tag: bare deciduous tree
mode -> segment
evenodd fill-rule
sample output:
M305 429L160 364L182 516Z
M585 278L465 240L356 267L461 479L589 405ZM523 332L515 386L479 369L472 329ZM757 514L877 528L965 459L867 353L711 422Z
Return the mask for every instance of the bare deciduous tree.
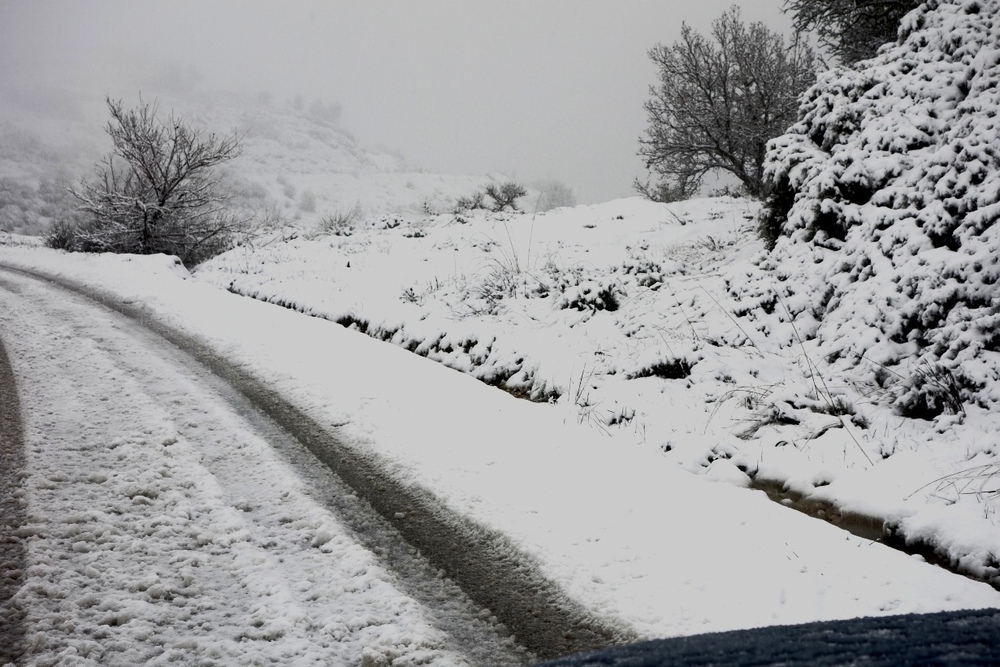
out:
M705 174L722 171L736 176L750 196L761 196L764 186L762 167L767 141L779 135L796 120L797 98L815 79L814 58L810 47L797 40L787 45L783 37L757 22L745 26L735 6L713 22L711 37L705 37L683 24L680 40L669 47L659 44L648 52L659 69L659 84L650 88L651 98L644 104L649 124L645 137L640 138L639 155L645 159L646 166L660 181L653 185L635 182L640 193L658 200L687 198L696 192Z
M783 10L792 13L794 28L800 32L815 32L821 46L841 64L850 66L860 60L874 56L880 46L896 40L899 25L903 16L920 5L922 0L785 0Z
M170 115L164 121L157 117L157 104L140 101L137 107L127 110L121 102L107 98L111 119L106 128L115 148L96 168L95 178L72 190L87 218L73 233L73 245L81 250L146 254L163 253L178 255L185 264L195 264L225 249L239 221L226 209L229 197L221 188L215 167L239 155L242 149L242 138L236 134L224 137L191 128L184 120Z

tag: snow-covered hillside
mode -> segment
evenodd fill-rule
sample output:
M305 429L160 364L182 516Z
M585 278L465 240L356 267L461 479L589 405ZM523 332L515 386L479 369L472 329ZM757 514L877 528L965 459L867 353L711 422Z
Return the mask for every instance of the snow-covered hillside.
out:
M241 193L241 200L254 207L269 209L286 220L298 220L309 225L324 217L355 210L370 215L404 211L443 210L450 208L458 198L469 194L490 180L489 176L431 174L410 165L399 155L363 145L331 118L318 113L314 108L264 99L247 100L238 96L230 103L221 105L216 97L206 103L178 106L178 111L196 125L222 131L235 129L244 134L244 154L224 168L234 189Z
M407 164L400 155L363 145L337 123L336 107L297 101L278 101L266 96L216 92L211 94L191 92L142 96L143 101L155 103L161 119L173 114L195 128L224 135L235 132L243 136L243 155L223 166L224 184L235 196L234 203L256 219L281 223L297 221L310 225L326 217L355 212L370 215L405 211L450 211L457 199L471 194L493 180L504 180L503 175L458 175L432 174ZM47 104L17 97L0 108L10 120L0 125L0 231L41 234L55 221L70 216L75 203L65 189L91 176L92 167L111 146L104 132L107 111L92 103L88 109L72 102L70 93L65 91ZM524 202L534 201L538 194L532 190ZM138 103L139 97L125 100L127 104Z

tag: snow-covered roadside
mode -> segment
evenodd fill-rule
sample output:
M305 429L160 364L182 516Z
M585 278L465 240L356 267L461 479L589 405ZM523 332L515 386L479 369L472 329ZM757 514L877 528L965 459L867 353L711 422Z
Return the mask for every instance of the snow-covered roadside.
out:
M24 416L26 459L22 489L26 515L16 533L28 547L24 584L12 601L24 613L23 664L123 665L183 663L212 665L289 664L468 664L422 606L401 590L395 578L312 493L254 424L239 416L196 373L176 364L177 354L140 328L32 280L0 274L0 331L17 377ZM481 649L500 663L511 648L498 641Z
M549 406L520 401L431 362L327 322L237 297L191 279L168 258L73 256L42 250L2 248L0 261L65 276L145 306L151 315L190 333L260 376L318 420L335 426L346 443L384 457L396 474L433 491L450 507L506 534L540 562L546 575L560 582L572 596L600 614L628 624L645 636L662 636L832 618L1000 605L1000 593L782 508L757 493L727 485L711 484L674 467L653 449L612 440Z
M199 267L194 277L245 295L342 323L516 393L559 403L552 408L627 445L640 442L690 471L739 485L768 486L886 524L897 539L914 543L959 571L1000 584L1000 532L996 528L998 463L996 449L1000 414L976 405L963 406L964 415L943 414L933 421L901 418L890 403L913 382L902 373L923 371L917 359L872 381L870 368L832 360L809 335L813 325L806 315L816 294L802 293L793 300L778 299L784 274L793 270L808 272L810 254L777 272L760 269L763 245L752 228L756 202L719 197L661 205L635 198L532 215L392 216L363 221L330 235L292 227L234 250Z

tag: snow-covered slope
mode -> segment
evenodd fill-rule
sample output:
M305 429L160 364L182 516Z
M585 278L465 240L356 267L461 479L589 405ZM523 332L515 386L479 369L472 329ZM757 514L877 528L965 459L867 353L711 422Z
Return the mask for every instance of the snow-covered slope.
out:
M309 226L326 216L357 209L369 215L403 211L442 210L449 208L458 197L466 196L490 180L487 176L429 174L411 166L399 155L365 146L333 120L304 107L280 102L236 97L230 103L221 103L219 97L203 103L178 106L178 111L197 125L220 131L236 129L244 134L244 154L228 165L225 170L246 202L259 207L270 208L287 220L298 220Z
M767 256L752 229L757 203L724 197L663 205L635 198L538 214L381 216L325 233L286 228L200 265L195 277L229 290L343 324L523 396L549 403L568 420L584 423L618 443L648 447L692 471L736 484L784 489L869 517L932 550L961 570L998 582L995 480L1000 476L995 441L1000 422L994 412L968 404L964 417L929 421L900 417L877 386L856 381L854 364L826 359L799 319L788 317L804 297L776 299L781 275L760 263ZM770 309L750 306L746 293L770 286ZM787 265L782 270L806 271L808 267Z

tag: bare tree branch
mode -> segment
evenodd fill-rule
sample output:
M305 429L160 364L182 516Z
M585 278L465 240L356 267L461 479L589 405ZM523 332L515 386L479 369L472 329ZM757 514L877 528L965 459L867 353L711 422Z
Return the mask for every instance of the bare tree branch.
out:
M722 170L736 176L750 195L761 196L764 186L762 166L767 141L783 132L795 119L798 95L816 78L812 50L797 40L787 47L783 37L759 23L743 24L737 7L732 8L714 22L710 39L683 25L680 40L669 47L658 43L648 54L659 69L659 84L650 88L650 97L644 105L650 127L640 141L639 155L645 159L646 167L662 181L656 186L637 182L638 191L647 196L689 197L696 192L705 174Z
M813 32L818 36L819 45L843 65L850 66L859 61L874 56L880 46L896 40L899 26L903 16L920 5L922 0L785 0L783 11L793 13L793 27L800 32Z
M240 223L225 211L230 198L222 190L213 168L238 156L242 149L242 138L239 134L223 137L193 129L172 114L161 121L156 104L141 101L136 108L126 109L121 101L106 98L111 118L106 128L115 149L95 168L95 178L71 190L89 219L76 230L78 249L146 254L157 253L176 254L187 264L197 263L225 248L230 234Z

